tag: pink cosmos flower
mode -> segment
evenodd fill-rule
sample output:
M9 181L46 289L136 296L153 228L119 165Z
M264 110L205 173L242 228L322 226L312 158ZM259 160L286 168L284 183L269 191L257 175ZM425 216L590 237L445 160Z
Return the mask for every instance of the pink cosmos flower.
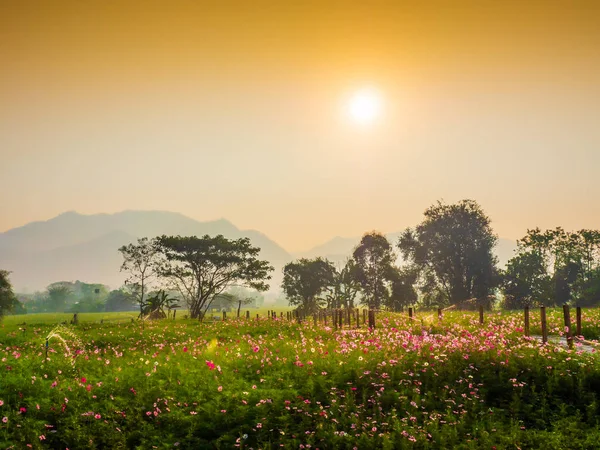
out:
M2 418L2 422L5 423L9 422L8 421L8 416L7 418L6 416Z

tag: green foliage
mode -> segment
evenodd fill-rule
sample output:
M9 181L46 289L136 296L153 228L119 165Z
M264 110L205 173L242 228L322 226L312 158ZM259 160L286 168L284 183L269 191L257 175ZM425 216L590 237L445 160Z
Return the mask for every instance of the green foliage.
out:
M268 290L269 273L274 269L268 262L257 259L260 249L251 245L248 238L230 240L220 235L213 237L206 235L201 238L195 236L185 237L164 235L156 239L156 248L159 255L159 261L156 266L157 273L172 286L179 291L187 303L192 318L202 317L215 297L233 285L241 285L260 291Z
M143 306L143 310L142 311L144 315L148 315L152 313L156 314L160 314L161 316L166 317L165 308L169 310L180 307L177 303L177 299L170 297L168 293L163 290L160 290L153 295L149 296Z
M109 293L106 299L104 307L106 312L117 311L131 311L138 305L135 298L130 292L126 292L123 288L118 290L114 290Z
M502 287L504 295L503 307L510 309L515 309L522 308L526 306L532 307L552 304L552 278L547 274L543 256L539 251L531 250L533 251L524 251L514 257L508 262L507 267L503 274Z
M10 272L4 270L0 270L0 320L8 313L14 311L20 304L13 291L12 286L10 282L9 277Z
M301 258L299 260L286 264L283 270L284 275L281 287L288 299L290 305L295 306L302 310L306 314L312 314L325 304L325 300L324 296L325 292L333 286L336 273L335 268L331 262L322 258L309 259Z
M477 303L490 307L492 295L500 280L496 265L498 260L492 253L498 239L491 228L491 221L476 201L463 200L455 204L447 205L440 202L426 209L424 221L413 229L407 229L400 238L398 246L403 256L419 274L421 291L427 304L441 306L461 303L471 299L477 299Z
M395 258L392 247L384 235L377 232L372 232L364 235L353 253L353 259L355 263L355 275L362 288L363 296L363 304L367 304L371 309L378 309L387 302L390 294L389 287L389 282L394 276L395 269L393 265Z
M554 305L572 302L579 305L596 305L600 303L600 231L583 229L577 232L568 232L560 227L543 231L538 228L528 230L526 235L519 241L518 252L510 262L504 276L504 294L515 299L516 305L523 303L525 297L532 296L538 304Z
M397 269L392 273L391 282L391 293L387 299L385 305L387 310L394 311L401 311L405 308L416 304L418 300L418 294L415 288L418 276L418 273L410 268L405 268L401 269Z

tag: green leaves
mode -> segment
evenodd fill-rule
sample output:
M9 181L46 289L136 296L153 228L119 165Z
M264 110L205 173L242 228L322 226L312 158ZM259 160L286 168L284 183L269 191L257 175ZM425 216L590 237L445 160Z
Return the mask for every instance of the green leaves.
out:
M230 287L236 285L249 287L261 291L268 290L269 286L266 281L270 279L269 273L274 269L268 262L258 259L260 248L252 246L248 238L230 240L221 235L213 237L206 235L202 237L192 236L185 237L164 235L155 239L155 246L158 256L156 266L157 274L181 293L188 305L192 319L197 318L206 311L215 297Z
M404 258L409 261L418 272L421 284L421 290L430 300L434 299L438 302L452 304L475 298L484 303L488 304L490 295L499 283L496 257L491 253L498 239L492 229L490 220L479 205L474 200L463 200L455 204L446 205L440 202L425 210L423 222L414 228L405 231L398 242L398 246Z

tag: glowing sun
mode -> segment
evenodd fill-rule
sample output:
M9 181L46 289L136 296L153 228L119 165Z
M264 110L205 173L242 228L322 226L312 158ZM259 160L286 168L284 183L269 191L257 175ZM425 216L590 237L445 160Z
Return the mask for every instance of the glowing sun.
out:
M380 94L377 90L370 89L363 89L354 93L349 102L349 114L354 121L360 124L368 124L373 122L381 115L382 109L382 99Z

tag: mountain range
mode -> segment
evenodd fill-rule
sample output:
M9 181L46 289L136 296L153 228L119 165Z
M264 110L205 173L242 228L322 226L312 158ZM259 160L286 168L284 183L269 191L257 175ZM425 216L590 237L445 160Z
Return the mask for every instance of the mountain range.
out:
M171 235L214 235L221 234L230 239L248 237L254 246L261 248L261 258L268 260L275 268L270 284L272 291L278 291L282 277L282 269L286 263L301 257L327 257L337 264L343 263L360 240L360 237L350 238L336 237L325 243L304 252L291 254L264 234L255 230L241 230L225 219L203 222L195 220L178 213L162 211L124 211L120 213L85 215L74 212L66 212L46 221L37 221L0 233L0 268L11 271L11 281L18 292L29 292L43 289L54 281L79 281L102 283L114 288L121 286L126 276L118 271L123 259L117 248L132 242L141 237L152 237L164 234ZM500 239L496 252L502 266L510 258L517 244L511 241ZM386 234L391 243L397 241L399 233Z

